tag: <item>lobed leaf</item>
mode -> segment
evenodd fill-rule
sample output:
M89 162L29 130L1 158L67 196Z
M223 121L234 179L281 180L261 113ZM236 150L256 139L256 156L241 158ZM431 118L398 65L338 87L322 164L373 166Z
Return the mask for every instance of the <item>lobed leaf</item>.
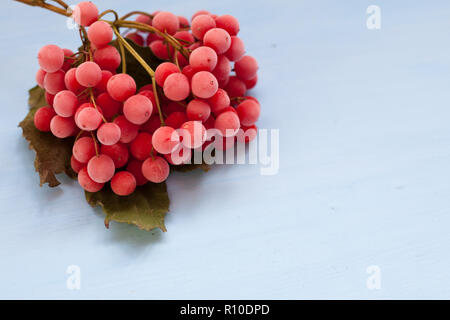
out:
M37 86L29 90L29 103L30 109L26 117L19 124L23 131L23 135L29 144L29 147L35 151L36 155L34 163L36 171L39 173L41 186L46 183L51 187L59 186L60 182L56 179L56 174L66 172L69 176L73 176L73 172L70 166L70 159L72 151L73 138L61 139L55 137L49 132L42 132L36 129L34 123L34 114L39 108L46 105L45 92L42 88Z
M159 228L165 232L167 231L164 223L164 218L169 209L169 199L165 183L153 184L155 183L148 183L142 186L137 187L133 194L126 196L119 196L113 193L109 186L105 186L105 188L95 193L85 192L87 202L92 206L100 205L106 214L105 221L105 225L108 229L110 221L113 221L137 225L141 229L149 231L155 228Z

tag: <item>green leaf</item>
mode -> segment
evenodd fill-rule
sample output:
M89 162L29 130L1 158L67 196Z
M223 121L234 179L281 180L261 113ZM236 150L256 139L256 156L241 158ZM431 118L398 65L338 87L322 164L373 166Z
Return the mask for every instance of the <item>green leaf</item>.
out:
M106 186L100 191L95 193L85 192L86 199L90 205L95 206L100 205L106 214L105 221L105 225L108 229L110 221L113 221L137 225L141 229L149 231L155 228L160 228L163 232L167 231L164 222L164 218L169 209L169 199L165 183L153 184L155 183L147 183L146 185L137 187L133 194L126 196L119 196L113 193L110 188Z
M136 83L138 88L139 88L147 84L151 83L151 77L145 70L142 66L126 48L124 48L125 52L126 62L126 73L132 76ZM133 48L147 63L154 71L158 65L164 61L157 58L152 52L148 46L140 46L133 41L126 38L127 41ZM112 43L113 47L114 46L120 51L119 45L117 40ZM122 68L122 63L117 70L117 72L121 72Z
M74 174L70 166L70 159L72 151L73 138L61 139L55 137L49 132L42 132L36 129L34 125L34 114L39 108L46 105L45 92L42 88L37 86L29 90L29 101L30 109L26 117L18 124L22 129L24 138L29 142L29 147L35 151L36 155L34 164L36 170L40 176L40 185L47 183L50 187L54 187L60 184L55 175L64 172L71 176Z

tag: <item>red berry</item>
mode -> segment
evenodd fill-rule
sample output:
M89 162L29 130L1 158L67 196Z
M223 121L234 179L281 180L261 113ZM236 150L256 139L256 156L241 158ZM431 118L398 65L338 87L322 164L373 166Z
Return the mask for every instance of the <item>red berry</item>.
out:
M134 192L134 191L136 187L136 180L134 176L129 172L125 171L121 171L121 172L116 173L111 180L111 188L115 194L119 195L120 196L125 196L129 195Z
M236 113L229 111L221 113L217 117L215 123L215 128L218 129L222 136L226 137L230 137L235 135L240 127L240 123L238 115Z
M85 190L89 192L97 192L101 190L103 188L104 184L102 183L98 183L91 179L88 174L87 169L87 167L83 167L78 173L78 181L81 187Z
M169 166L166 160L157 156L153 158L150 157L145 160L142 165L142 172L145 178L151 182L158 183L162 182L166 180L169 174L170 170Z
M55 115L55 112L53 108L46 106L38 109L34 115L34 124L37 129L41 131L46 132L50 131L50 123L52 119Z
M130 144L130 152L133 156L136 159L142 161L149 157L152 150L152 135L148 133L144 132L140 132L137 136Z
M115 166L113 160L108 156L104 154L100 154L102 155L92 157L89 161L87 165L87 171L90 178L94 181L98 183L104 183L108 181L113 177L115 170Z
M102 145L100 150L102 154L108 155L113 161L116 168L119 168L124 166L128 162L129 156L129 152L125 144L123 144L119 142L113 145L108 146L106 145Z
M131 160L128 164L126 168L127 171L131 173L135 177L136 181L136 184L139 186L146 184L148 181L144 176L142 172L142 162L137 160Z

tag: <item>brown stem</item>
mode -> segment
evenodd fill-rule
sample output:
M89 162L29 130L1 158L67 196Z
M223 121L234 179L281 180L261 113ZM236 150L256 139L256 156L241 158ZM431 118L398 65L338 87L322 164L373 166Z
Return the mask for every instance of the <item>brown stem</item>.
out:
M72 14L65 9L57 7L58 6L51 5L47 3L43 0L13 0L15 1L23 3L32 6L36 6L44 8L57 13L65 16L70 17ZM58 1L59 4L59 2L63 3L62 1Z
M59 4L60 5L65 9L67 9L69 7L64 1L60 0L50 0L53 1Z
M164 120L161 109L158 95L156 90L155 73L153 70L145 61L134 49L122 36L117 29L117 28L114 24L112 27L115 34L116 34L118 41L122 43L127 50L128 50L147 72L150 76L151 77L154 94L157 107L160 119L162 125L164 125Z
M96 110L99 111L100 114L102 118L104 123L107 123L107 121L103 115L102 112L100 112L99 108L98 108L96 103L95 100L92 88L89 88L89 91L90 99Z
M125 15L120 18L120 20L124 20L128 18L133 15L138 14L144 15L149 17L153 19L153 15L147 13L142 11L132 11Z
M115 25L119 27L124 27L136 29L141 31L145 31L154 33L164 38L174 49L179 51L187 60L189 56L189 54L186 48L182 45L180 44L178 40L171 36L166 33L164 33L153 27L142 23L131 21L121 20L115 21Z
M118 16L117 12L113 10L109 9L110 10L105 10L105 11L99 14L98 19L102 18L104 16L109 13L113 13L114 17L115 15L115 20L118 20L119 19Z

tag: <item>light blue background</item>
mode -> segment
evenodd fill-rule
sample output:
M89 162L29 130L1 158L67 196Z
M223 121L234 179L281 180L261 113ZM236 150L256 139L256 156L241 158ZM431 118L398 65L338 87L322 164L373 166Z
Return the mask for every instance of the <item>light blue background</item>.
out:
M62 176L63 186L55 188L41 187L33 166L34 153L29 150L17 124L27 112L27 90L34 85L37 52L43 44L53 43L74 49L78 46L78 34L65 28L65 17L10 1L0 3L1 83L2 110L0 120L0 298L157 298L162 299L195 298L450 298L450 41L450 3L446 1L205 1L141 1L97 1L99 9L113 8L122 13L137 9L149 10L165 9L190 17L197 9L207 9L218 14L231 13L239 19L247 51L258 59L260 81L253 93L263 104L259 127L280 129L280 170L276 176L260 176L258 166L217 166L208 173L172 174L167 182L172 204L166 220L168 232L144 232L132 226L112 223L109 231L103 227L103 213L88 206L78 184ZM383 27L377 31L366 29L366 8L371 4L380 5ZM81 290L68 290L66 269L70 264L81 267ZM366 286L367 266L377 265L381 271L381 290L369 290Z

